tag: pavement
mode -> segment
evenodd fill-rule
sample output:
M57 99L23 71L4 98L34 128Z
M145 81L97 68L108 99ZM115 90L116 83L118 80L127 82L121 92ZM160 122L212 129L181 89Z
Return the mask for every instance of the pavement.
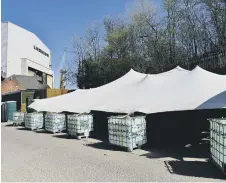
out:
M2 148L1 152L2 156L1 173L1 180L4 182L54 182L69 182L80 181L92 182L107 181L113 182L138 181L142 182L147 181L175 181L180 182L185 181L200 182L225 181L225 178L219 170L205 159L201 158L184 157L180 158L171 154L158 153L158 150L135 150L131 153L127 152L120 148L115 148L98 140L90 138L81 140L71 139L65 133L55 134L47 133L42 130L36 132L24 129L23 127L14 127L9 123L1 123L1 134Z

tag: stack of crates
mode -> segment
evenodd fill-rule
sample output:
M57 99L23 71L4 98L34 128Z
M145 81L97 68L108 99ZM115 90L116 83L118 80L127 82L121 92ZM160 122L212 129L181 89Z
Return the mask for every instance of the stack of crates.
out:
M32 130L39 129L43 128L43 113L39 113L35 112L33 113L26 113L25 116L24 120L25 122L25 127Z
M131 152L135 148L139 147L147 142L146 131L146 123L145 116L139 116L131 117L128 115L124 116L112 116L108 118L108 122L109 140L110 144L111 144L127 148L127 151Z
M66 128L66 118L65 114L53 113L47 113L45 116L45 130L53 133L61 132L65 130Z
M211 156L210 158L215 165L222 171L226 174L226 118L218 118L214 119L209 119L210 123L210 150Z
M72 137L77 137L75 138L80 139L84 137L86 138L89 137L91 131L93 131L93 116L90 114L76 114L72 115L68 115L68 135Z
M19 126L17 125L22 125L23 122L24 124L24 121L25 113L21 112L14 112L13 115L13 125Z

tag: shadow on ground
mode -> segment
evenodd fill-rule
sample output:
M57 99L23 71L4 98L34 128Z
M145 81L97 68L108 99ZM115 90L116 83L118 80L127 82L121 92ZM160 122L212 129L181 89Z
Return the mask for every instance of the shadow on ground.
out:
M33 131L32 130L24 127L20 127L18 128L16 129L18 130L29 131Z
M54 134L43 129L38 129L40 130L35 130L36 133L40 133L49 134Z
M162 148L157 149L159 148L148 149L149 153L141 155L141 156L145 156L148 158L154 159L155 158L166 158L168 157L179 160L184 160L182 159L186 157L189 158L200 158L205 159L209 158L210 150L209 144L209 140L203 140L203 141L193 144L189 144L185 146L173 146Z
M126 150L125 148L113 145L110 144L106 142L96 142L98 143L85 144L85 146L86 146L99 149L105 150L120 151L126 151Z
M226 178L223 173L210 162L208 160L210 153L209 140L207 139L193 144L189 144L185 146L173 146L162 148L157 148L153 149L143 145L142 149L148 151L148 153L143 154L139 156L144 156L151 159L159 159L164 158L163 162L165 163L166 167L171 174L176 174L184 176L199 177L225 180ZM104 150L117 151L127 151L124 148L112 145L106 142L96 142L98 143L85 144L83 145L90 147Z
M71 139L68 134L54 134L53 137L64 139Z
M6 127L16 127L12 124L8 124L6 125L4 126Z
M226 179L224 175L220 170L215 167L215 165L208 161L210 155L210 151L209 142L208 140L194 144L190 144L184 147L177 146L175 147L170 147L159 149L149 149L149 153L141 155L151 159L158 159L165 158L169 160L164 160L164 162L166 166L170 173L175 174L187 176L198 177L217 179Z
M225 180L226 178L221 171L216 168L213 164L209 162L191 161L165 161L165 164L170 173L185 176L199 177L217 179L221 179Z

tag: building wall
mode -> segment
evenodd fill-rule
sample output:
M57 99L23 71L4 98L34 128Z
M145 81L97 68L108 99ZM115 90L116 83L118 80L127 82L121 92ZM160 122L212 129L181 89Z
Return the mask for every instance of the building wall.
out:
M22 58L21 61L21 74L24 75L30 75L28 74L29 72L28 67L30 67L42 72L43 72L49 75L53 76L53 71L46 67L44 67L38 63L29 59L25 58Z
M8 28L7 24L1 24L1 67L2 71L6 74L7 70L7 48L8 32Z
M17 91L25 89L23 87L19 85L19 83L15 80L4 80L1 84L1 92L2 96L3 94Z
M2 49L2 66L7 63L7 70L6 68L7 73L6 78L14 74L19 75L26 75L28 71L27 70L28 66L46 73L53 75L53 73L50 68L51 62L51 54L49 49L36 35L31 32L24 29L10 22L5 22L7 23L2 23L2 41L3 39L2 47L5 49ZM35 49L36 47L42 50L41 53ZM48 54L48 56L45 55Z
M35 76L35 73L32 71L28 70L28 76Z
M51 87L49 88L53 88L53 77L51 75L47 75L47 84Z

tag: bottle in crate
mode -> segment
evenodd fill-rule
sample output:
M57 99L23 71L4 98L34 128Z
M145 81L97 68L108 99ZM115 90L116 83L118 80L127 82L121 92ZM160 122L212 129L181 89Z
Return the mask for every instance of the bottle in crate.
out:
M226 118L218 118L214 119L209 119L210 123L210 154L211 152L210 158L215 165L225 174L226 174Z
M131 117L127 115L125 116L113 116L109 117L108 121L109 137L109 142L112 144L120 146L127 148L128 151L132 151L134 148L139 147L147 142L146 133L146 123L145 116L139 116Z
M21 112L14 112L13 115L13 125L23 125L21 124L25 122L24 121L25 113Z
M60 132L64 131L66 128L66 118L65 114L53 113L47 113L45 116L45 130L53 133Z
M91 131L93 131L93 116L90 114L75 114L73 115L68 115L68 132L69 136L74 137L78 137L76 138L81 139L83 137L87 137L89 136Z
M25 123L25 127L32 130L39 129L43 128L43 113L39 113L36 112L32 113L26 113L24 119Z

